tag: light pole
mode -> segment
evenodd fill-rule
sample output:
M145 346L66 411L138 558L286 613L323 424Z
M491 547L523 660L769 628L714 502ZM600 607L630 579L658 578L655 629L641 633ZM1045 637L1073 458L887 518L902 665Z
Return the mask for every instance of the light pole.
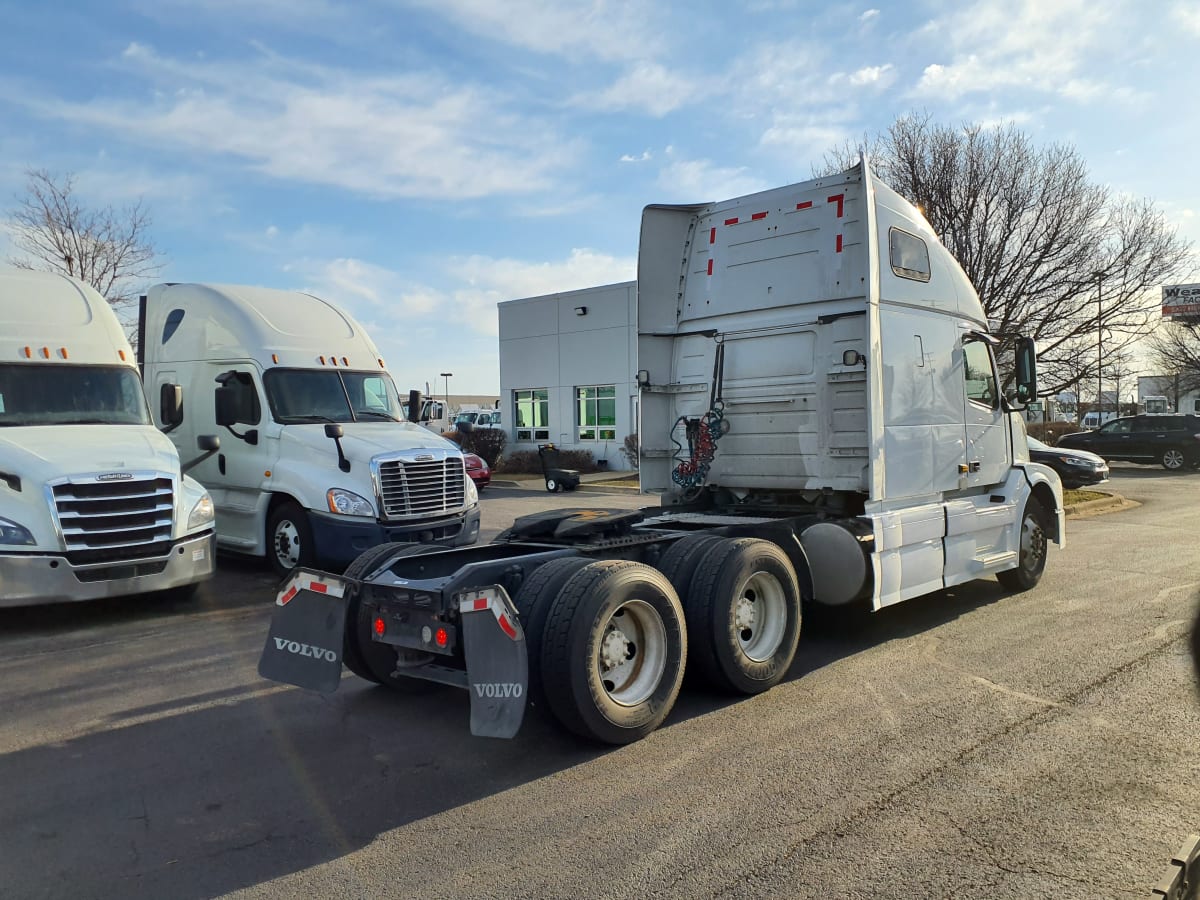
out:
M1097 300L1098 306L1097 329L1097 346L1098 360L1097 383L1098 388L1097 399L1097 407L1096 428L1102 424L1102 382L1103 378L1102 335L1102 272L1097 271L1095 275L1097 283Z
M445 379L446 416L449 417L450 410L449 397L449 379L454 374L450 372L444 372L439 375Z

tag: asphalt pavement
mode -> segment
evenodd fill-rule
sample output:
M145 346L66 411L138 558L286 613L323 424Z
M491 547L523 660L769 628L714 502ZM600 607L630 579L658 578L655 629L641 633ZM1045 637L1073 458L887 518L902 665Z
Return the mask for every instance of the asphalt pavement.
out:
M1200 528L1200 476L1117 464L1109 486L1140 505L1071 519L1067 550L1053 551L1043 583L1027 594L1008 594L988 579L859 618L810 617L790 678L766 695L744 700L689 689L662 729L629 748L599 748L569 736L535 709L512 742L471 738L466 695L446 687L405 697L346 676L338 694L327 697L263 682L255 671L276 582L259 565L222 557L219 575L192 604L150 606L144 598L0 612L0 891L2 897L697 897L1144 897L1188 832L1200 831L1199 701L1184 639L1200 587L1195 535ZM552 505L637 507L647 500L636 494L559 493L495 486L484 493L485 540L518 515Z

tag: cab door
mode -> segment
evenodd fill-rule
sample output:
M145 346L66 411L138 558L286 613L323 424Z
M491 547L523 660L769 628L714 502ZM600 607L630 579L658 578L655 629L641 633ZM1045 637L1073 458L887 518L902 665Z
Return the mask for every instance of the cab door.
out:
M969 488L996 485L1006 480L1011 464L1011 458L1007 440L1005 414L1001 407L999 385L992 348L993 339L979 332L967 331L962 340L963 396L965 410L964 419L966 455L965 486Z

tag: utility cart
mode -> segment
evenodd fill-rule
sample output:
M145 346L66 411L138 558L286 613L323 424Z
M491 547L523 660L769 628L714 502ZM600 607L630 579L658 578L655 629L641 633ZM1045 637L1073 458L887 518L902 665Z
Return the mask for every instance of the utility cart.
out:
M572 491L576 489L580 482L580 475L578 470L564 468L560 465L561 461L561 453L553 443L539 444L538 451L541 462L547 490L551 492L557 492L561 490Z

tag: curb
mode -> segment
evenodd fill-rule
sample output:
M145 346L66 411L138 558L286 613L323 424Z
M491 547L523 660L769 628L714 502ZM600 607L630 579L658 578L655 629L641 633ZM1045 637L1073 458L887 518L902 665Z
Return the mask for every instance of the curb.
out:
M1136 502L1128 500L1121 494L1111 493L1104 498L1071 504L1064 507L1064 512L1067 517L1100 512L1116 510L1141 505Z

